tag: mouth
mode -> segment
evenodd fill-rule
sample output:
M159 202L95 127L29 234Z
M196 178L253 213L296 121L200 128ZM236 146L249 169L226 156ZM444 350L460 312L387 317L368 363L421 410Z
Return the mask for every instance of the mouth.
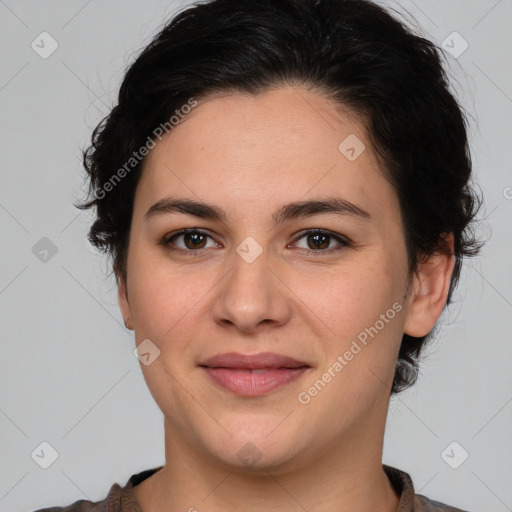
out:
M228 391L241 396L261 396L301 377L311 366L306 363L287 356L271 353L262 353L251 355L246 355L235 353L219 354L200 363L199 365L215 384Z

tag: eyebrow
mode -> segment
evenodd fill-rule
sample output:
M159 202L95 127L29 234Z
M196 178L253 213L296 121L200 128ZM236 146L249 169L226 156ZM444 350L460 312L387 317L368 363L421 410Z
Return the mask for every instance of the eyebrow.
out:
M274 225L290 220L302 218L321 214L332 213L340 215L345 215L367 220L371 219L371 215L361 207L342 198L336 197L328 197L326 198L292 202L284 205L272 215ZM224 210L216 206L203 202L187 199L180 199L169 197L165 197L154 204L146 211L145 218L148 219L163 215L174 213L179 213L191 215L199 218L222 222L227 221L227 216Z

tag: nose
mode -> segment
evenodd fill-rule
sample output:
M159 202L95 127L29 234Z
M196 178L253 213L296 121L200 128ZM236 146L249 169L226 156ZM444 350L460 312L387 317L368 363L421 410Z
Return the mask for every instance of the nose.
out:
M291 315L291 304L288 294L288 290L279 274L278 265L272 263L265 250L253 261L245 259L237 253L233 253L231 270L227 274L216 289L216 294L213 300L213 311L214 321L225 328L229 327L245 333L254 333L283 325L287 323Z

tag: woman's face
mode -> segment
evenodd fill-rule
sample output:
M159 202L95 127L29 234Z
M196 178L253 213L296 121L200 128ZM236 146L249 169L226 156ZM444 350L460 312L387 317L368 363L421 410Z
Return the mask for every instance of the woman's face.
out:
M384 424L397 356L409 310L407 299L407 259L397 194L382 176L361 122L337 111L329 99L314 92L288 86L253 96L231 94L201 102L150 151L136 192L127 263L127 298L120 286L120 305L135 331L137 345L146 340L140 365L150 390L166 419L166 431L175 442L230 466L281 467L306 463L348 440L377 439ZM213 356L229 353L244 355L275 353L277 358L245 359L245 366L236 359L206 364ZM198 203L194 209L172 207L170 201ZM252 372L259 365L273 366L272 370ZM279 361L279 355L295 359L296 364Z

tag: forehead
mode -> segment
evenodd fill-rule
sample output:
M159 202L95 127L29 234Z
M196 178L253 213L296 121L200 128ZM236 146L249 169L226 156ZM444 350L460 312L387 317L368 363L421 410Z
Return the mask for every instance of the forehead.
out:
M255 95L227 94L203 100L151 150L147 157L137 193L145 204L159 200L166 195L183 195L234 206L234 201L255 205L275 203L277 207L285 197L289 200L303 199L309 195L338 194L366 205L365 209L377 211L377 202L384 208L396 207L394 192L382 175L378 162L367 137L363 120L344 111L334 102L321 94L296 87L287 86Z

